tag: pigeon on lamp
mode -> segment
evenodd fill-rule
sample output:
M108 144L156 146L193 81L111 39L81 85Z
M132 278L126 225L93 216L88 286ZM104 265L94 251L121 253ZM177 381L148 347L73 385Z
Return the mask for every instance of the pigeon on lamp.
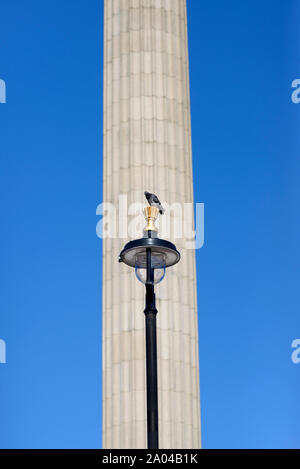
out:
M158 198L155 194L145 191L144 194L150 206L153 206L159 209L160 214L163 215L165 211L160 202Z

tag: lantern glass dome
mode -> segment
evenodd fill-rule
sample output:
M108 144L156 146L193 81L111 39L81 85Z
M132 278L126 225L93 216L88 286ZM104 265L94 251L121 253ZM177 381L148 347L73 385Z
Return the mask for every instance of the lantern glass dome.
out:
M151 272L150 277L151 278L147 279L147 256L145 251L136 254L135 262L135 270L136 276L141 283L146 284L146 282L155 285L161 282L165 276L166 268L166 261L165 254L161 252L153 252L151 256Z

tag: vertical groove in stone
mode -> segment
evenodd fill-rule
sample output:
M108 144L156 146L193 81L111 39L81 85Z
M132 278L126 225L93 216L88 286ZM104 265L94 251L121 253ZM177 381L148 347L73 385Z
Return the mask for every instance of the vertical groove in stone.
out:
M193 202L189 82L186 13L186 0L105 0L104 63L104 89L103 200L117 205L119 194L127 194L129 203L144 202L143 190L153 191L169 203ZM146 398L144 316L144 288L135 278L133 271L116 261L125 239L104 239L103 244L103 448L146 448ZM160 444L161 448L200 448L199 378L195 258L194 251L186 250L180 238L176 243L182 255L181 263L169 271L163 283L157 287L158 324L158 368Z

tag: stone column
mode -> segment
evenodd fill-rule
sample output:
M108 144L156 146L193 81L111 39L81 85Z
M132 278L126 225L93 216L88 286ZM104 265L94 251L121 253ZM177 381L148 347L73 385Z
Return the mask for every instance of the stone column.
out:
M192 168L186 0L104 0L105 9L104 30L104 99L103 200L117 205L119 194L127 194L129 203L144 202L144 190L156 193L163 202L178 203L193 202L193 185ZM104 239L103 246L103 448L146 448L146 379L145 370L144 287L137 280L132 269L118 263L118 255L126 239ZM171 238L181 252L182 259L179 265L169 270L164 280L157 289L159 420L160 448L200 448L199 366L198 361L198 331L196 290L195 251L186 249L183 241Z

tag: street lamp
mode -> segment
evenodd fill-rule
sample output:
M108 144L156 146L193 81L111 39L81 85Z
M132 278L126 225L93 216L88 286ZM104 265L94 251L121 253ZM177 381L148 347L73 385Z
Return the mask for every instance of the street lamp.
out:
M140 239L132 241L126 244L119 257L119 261L135 269L136 276L146 287L145 313L146 331L146 366L147 388L147 425L148 449L159 449L158 428L158 401L157 378L157 348L156 317L157 313L154 289L154 285L162 281L165 275L166 268L170 267L178 263L180 259L180 255L174 244L168 241L158 238L155 223L160 210L152 205L144 209L144 213L147 225L144 231L144 236Z

